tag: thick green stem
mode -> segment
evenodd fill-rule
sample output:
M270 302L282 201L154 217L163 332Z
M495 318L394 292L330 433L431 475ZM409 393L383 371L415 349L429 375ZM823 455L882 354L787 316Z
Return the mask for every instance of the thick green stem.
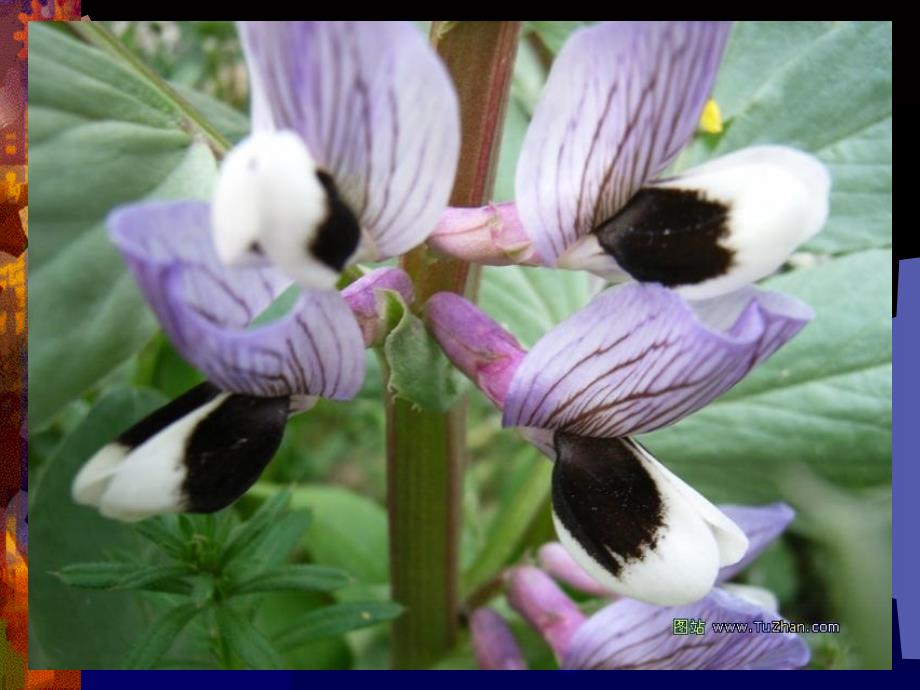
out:
M462 473L465 453L465 400L446 413L414 409L408 402L387 397L388 496L392 597L408 609L394 624L392 664L396 668L423 668L431 666L454 646L459 618L459 544ZM455 206L478 206L490 200L520 27L520 22L456 22L448 26L435 22L431 36L452 77L460 100L462 139L460 160L450 203ZM422 246L404 257L403 266L415 283L418 307L437 291L447 290L474 296L479 274L464 262L433 256Z

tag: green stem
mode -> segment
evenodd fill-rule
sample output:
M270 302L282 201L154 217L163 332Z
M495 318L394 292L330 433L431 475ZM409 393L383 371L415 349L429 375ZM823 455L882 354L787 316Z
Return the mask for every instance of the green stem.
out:
M455 645L459 616L459 546L462 473L465 451L465 400L446 413L414 409L411 404L387 395L388 500L392 597L408 609L393 625L392 665L396 668L429 668ZM450 72L460 100L462 143L458 170L450 202L454 206L478 206L488 201L492 192L498 153L520 28L520 22L456 22L448 27L436 21L432 28L432 40ZM402 264L414 281L419 307L434 293L445 289L474 297L479 274L464 262L432 256L424 246L405 255Z
M145 78L160 95L171 103L184 117L189 127L201 133L205 138L217 157L222 157L231 146L230 142L200 113L165 80L130 50L103 24L90 21L71 22L67 25L82 39L123 61Z

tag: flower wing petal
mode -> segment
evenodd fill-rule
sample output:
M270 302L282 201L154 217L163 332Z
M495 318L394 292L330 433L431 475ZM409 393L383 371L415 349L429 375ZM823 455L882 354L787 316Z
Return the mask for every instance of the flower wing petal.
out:
M585 436L619 437L652 431L684 418L733 386L757 364L768 357L800 330L813 315L809 307L791 297L750 288L718 298L690 303L670 290L657 285L633 283L610 289L545 335L527 355L510 383L503 420L505 426L554 428Z
M341 400L355 396L363 380L365 361L362 335L353 314L337 291L301 292L294 307L281 319L249 330L245 329L290 283L277 271L264 268L227 269L218 259L211 239L208 203L194 201L145 203L117 209L109 218L110 233L167 335L183 356L223 390L258 396L317 395Z
M567 247L615 214L643 184L657 175L673 159L696 128L699 114L711 89L728 32L728 24L713 22L619 22L598 25L573 34L555 61L542 96L526 134L517 170L516 197L522 221L542 259L552 266Z
M293 130L300 133L318 164L332 174L339 190L375 242L378 259L398 255L420 243L430 234L447 203L459 154L459 105L447 71L415 27L408 22L353 22L243 22L239 27L251 75L254 127Z
M744 533L702 496L670 472L632 439L602 439L581 437L557 432L555 436L556 461L553 472L552 491L553 520L561 543L577 563L603 587L622 595L659 604L682 604L700 599L713 587L720 567L738 561L748 548Z
M758 633L753 627L754 621L768 622L781 619L776 612L763 609L755 604L716 588L700 601L689 605L674 607L660 607L625 599L609 605L593 616L580 628L574 637L564 667L574 669L792 669L804 667L810 658L808 647L802 638L792 633ZM675 620L702 621L705 628L705 634L674 634ZM728 622L751 626L748 632L717 633L712 630L712 622Z
M288 417L289 399L285 396L268 398L228 393L205 381L146 417L99 450L83 467L74 480L72 494L76 502L96 507L107 517L132 522L161 513L184 512L213 512L225 507L241 496L256 481L279 446Z

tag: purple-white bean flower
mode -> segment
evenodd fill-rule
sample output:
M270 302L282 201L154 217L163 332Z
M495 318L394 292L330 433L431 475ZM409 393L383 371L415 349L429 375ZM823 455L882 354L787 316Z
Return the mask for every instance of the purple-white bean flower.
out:
M411 301L410 279L398 269L377 269L339 293L334 288L343 270L358 261L376 261L399 255L425 240L447 203L459 154L459 109L448 73L418 31L408 22L281 22L240 24L239 29L250 76L252 133L223 159L212 201L145 202L114 210L108 221L109 231L163 329L178 351L209 379L151 415L99 451L82 469L72 486L75 499L117 519L133 520L168 511L210 512L228 505L253 484L278 447L288 415L306 409L320 396L344 401L356 395L364 378L364 348L379 339L375 289L392 289ZM292 283L299 287L297 301L284 317L266 324L252 323Z
M675 607L662 607L615 596L578 566L558 543L547 544L537 553L541 567L519 566L506 573L507 600L523 619L543 637L564 669L794 669L806 666L810 656L807 643L791 631L771 632L773 621L782 621L775 596L765 589L726 582L755 559L788 525L795 513L783 503L759 507L722 506L722 510L744 530L750 543L746 553L736 565L719 570L718 583L704 598L694 603ZM470 618L474 652L481 667L488 669L524 669L527 664L509 627L497 612L484 607L473 612ZM577 590L614 601L587 617L549 575ZM713 628L713 624L732 624L731 632Z
M429 328L447 355L503 412L503 426L522 428L524 435L555 462L552 479L553 517L560 540L582 567L609 589L633 598L660 604L680 604L698 600L710 590L720 568L739 561L748 547L744 534L728 517L671 472L630 436L670 425L708 404L799 331L811 316L809 308L792 298L751 288L690 306L672 290L658 285L631 283L602 292L586 307L550 330L529 352L478 307L454 293L437 293L425 306Z
M602 24L574 32L556 58L524 139L516 174L516 200L475 209L447 208L429 242L436 251L487 265L527 264L587 270L614 282L637 280L676 288L684 297L703 299L731 292L777 271L795 248L821 230L827 217L830 180L826 169L815 157L784 146L759 146L743 149L673 176L659 178L693 134L715 77L730 26L717 22L622 22Z
M828 212L829 176L821 163L809 155L784 147L763 146L743 150L673 177L657 179L693 133L712 85L728 31L727 24L710 22L604 23L573 34L555 61L524 142L517 169L516 202L475 209L447 209L429 243L442 252L487 264L521 263L584 269L624 284L603 293L543 337L529 353L477 308L453 295L437 294L427 307L431 329L448 355L503 411L503 425L523 428L526 436L555 461L552 490L555 525L562 544L594 578L626 596L658 604L682 604L701 599L711 588L719 569L740 559L747 544L743 533L730 519L669 471L630 437L672 424L709 403L795 335L814 316L808 307L791 297L762 291L749 284L778 269L795 247L822 228Z

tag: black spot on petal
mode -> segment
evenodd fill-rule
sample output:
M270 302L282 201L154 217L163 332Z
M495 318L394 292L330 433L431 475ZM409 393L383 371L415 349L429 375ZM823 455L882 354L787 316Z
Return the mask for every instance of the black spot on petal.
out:
M658 533L664 524L662 499L654 480L640 460L639 450L631 439L601 439L556 432L554 439L557 456L552 479L552 503L556 517L593 560L616 576L620 574L624 563L640 559L655 546Z
M326 191L327 205L327 216L318 229L308 248L312 255L335 271L342 271L347 261L354 253L360 241L360 228L357 218L341 197L332 177L324 171L319 170L316 175Z
M191 512L213 512L225 507L237 499L255 483L279 447L288 415L289 401L288 396L268 398L234 394L230 396L198 423L187 440L183 460L187 473L181 489L187 510Z
M639 281L660 283L670 287L700 283L725 274L733 264L734 253L720 242L731 234L728 224L729 208L720 202L708 200L697 190L653 187L647 187L640 190L621 211L594 231L602 248L613 257L622 268Z

